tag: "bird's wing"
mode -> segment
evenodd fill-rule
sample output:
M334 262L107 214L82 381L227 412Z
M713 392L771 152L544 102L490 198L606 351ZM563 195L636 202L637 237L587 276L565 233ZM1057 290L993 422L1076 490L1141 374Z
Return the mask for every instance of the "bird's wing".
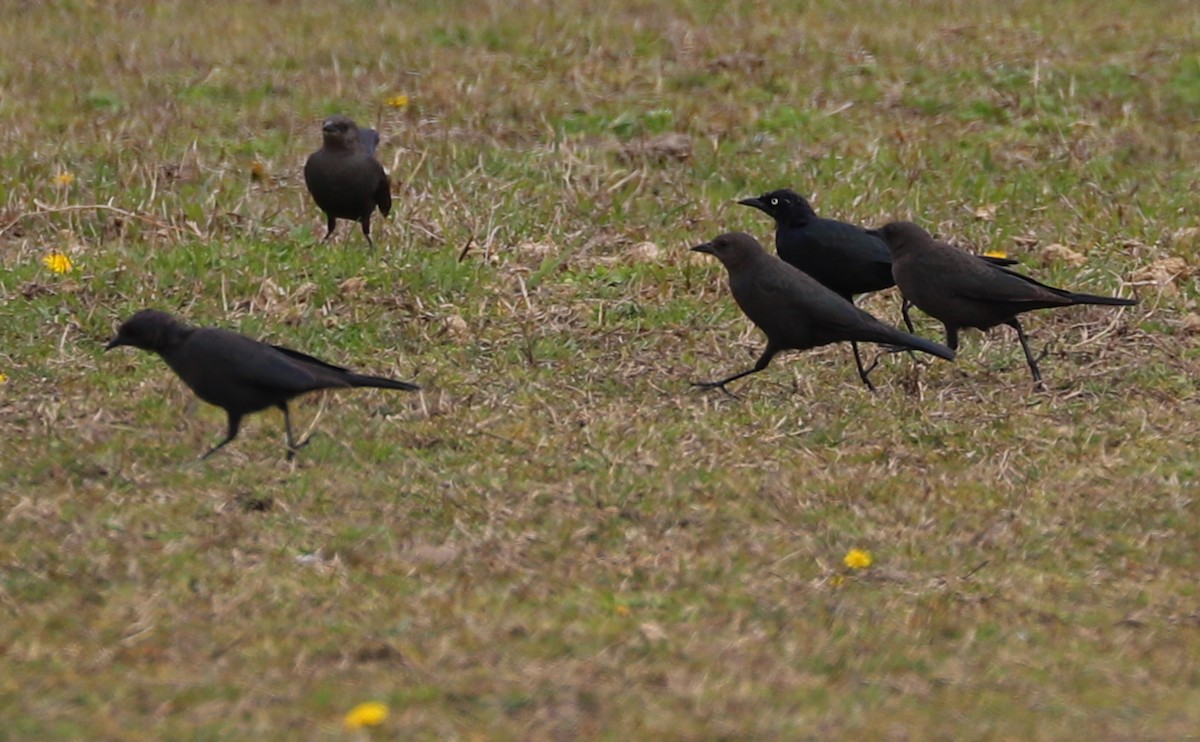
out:
M871 316L820 283L781 261L776 270L760 271L754 282L754 289L766 309L763 319L769 325L774 319L789 324L800 318L808 324L822 329L823 333L839 335L862 327L864 321L873 321Z
M334 371L345 373L351 371L347 368L338 366L327 362L304 353L279 345L271 345L272 348L293 359Z
M228 330L210 328L196 332L190 344L189 353L198 363L222 368L232 383L249 385L255 387L299 393L321 387L317 375L272 346Z
M1066 292L1046 285L1028 276L1021 274L1002 266L975 259L972 255L971 270L956 274L956 279L953 290L957 295L974 301L1003 303L1039 301L1054 301L1058 298L1065 298Z
M813 242L819 248L852 255L856 260L890 265L892 261L890 251L881 239L872 235L864 228L852 224L829 218L819 218L810 222L803 230L804 237Z
M389 214L392 203L390 188L390 181L386 174L381 169L381 177L374 196L375 202L381 212L385 217Z
M375 130L371 128L359 128L359 134L360 140L366 152L372 155L376 152L380 139L379 133Z
M891 255L885 243L858 226L830 219L820 218L809 221L805 226L777 231L776 244L780 258L805 271L822 283L843 295L883 289L893 284Z

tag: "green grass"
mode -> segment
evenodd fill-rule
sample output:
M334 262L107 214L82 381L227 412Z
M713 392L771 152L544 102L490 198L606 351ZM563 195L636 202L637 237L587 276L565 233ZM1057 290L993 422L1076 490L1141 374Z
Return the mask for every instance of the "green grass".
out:
M65 0L13 8L0 32L8 61L0 76L0 431L0 739L343 739L342 716L359 701L382 700L392 709L378 739L1180 739L1200 729L1200 523L1196 494L1197 262L1198 10L1192 2L906 2L420 3L101 3ZM734 200L786 185L810 196L820 213L868 224L908 217L971 249L1006 249L1041 279L1086 291L1140 296L1141 306L1036 313L1027 323L1051 390L1036 395L1011 332L967 333L956 365L887 357L866 393L844 346L788 356L734 387L738 400L688 387L751 364L763 340L731 303L720 266L686 248L732 228L770 239L770 224ZM297 422L319 434L293 465L284 461L279 414L252 416L236 442L202 465L194 459L223 433L223 413L199 402L154 356L101 349L120 320L146 305L286 344L347 365L422 383L419 396L358 389L295 404ZM393 218L375 222L376 252L345 222L328 245L299 173L326 114L341 111L382 130L381 158L395 179ZM892 291L863 302L877 317L899 320ZM851 547L870 550L874 565L849 574L841 560ZM68 254L75 270L57 277L41 261L52 250ZM687 136L688 156L660 149L663 135ZM1075 268L1046 247L1058 243L1087 258Z

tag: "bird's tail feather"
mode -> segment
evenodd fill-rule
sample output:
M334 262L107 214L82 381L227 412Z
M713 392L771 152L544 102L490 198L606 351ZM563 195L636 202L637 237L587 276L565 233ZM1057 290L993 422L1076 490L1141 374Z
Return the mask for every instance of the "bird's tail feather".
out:
M380 377L353 373L346 373L343 378L350 386L357 387L366 387L415 391L421 388L417 385L412 383Z
M932 355L951 361L955 360L955 352L944 345L890 327L891 332L885 342L890 345L894 345L907 349L919 350Z
M1075 304L1109 305L1114 306L1133 306L1138 304L1138 300L1087 294L1081 293L1067 292L1066 296Z

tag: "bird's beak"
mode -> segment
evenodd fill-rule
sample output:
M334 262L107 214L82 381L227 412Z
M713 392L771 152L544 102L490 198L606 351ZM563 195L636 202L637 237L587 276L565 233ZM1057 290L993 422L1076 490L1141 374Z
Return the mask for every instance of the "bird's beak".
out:
M714 254L710 242L706 242L695 246L689 249L695 252L700 252L710 254Z
M107 351L119 346L126 345L126 341L119 335L111 339L105 346L104 350Z
M324 122L322 126L322 130L324 134L334 134L336 131L336 127L330 122Z
M740 199L737 203L741 205L748 206L765 211L765 206L759 197L749 197L751 198Z

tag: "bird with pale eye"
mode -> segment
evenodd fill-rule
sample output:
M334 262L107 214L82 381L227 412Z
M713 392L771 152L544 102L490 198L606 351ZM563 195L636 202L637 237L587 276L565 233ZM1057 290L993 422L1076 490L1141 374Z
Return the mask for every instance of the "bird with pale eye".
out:
M777 254L782 260L804 272L848 301L853 301L856 295L883 290L896 285L892 273L892 259L885 242L866 228L830 218L819 217L806 199L791 189L785 188L767 192L757 197L742 199L738 203L761 211L775 220L775 242ZM857 369L865 383L866 373L857 343L851 342ZM909 332L915 331L908 313L908 305L904 303L901 311ZM1010 264L1016 261L1001 258L989 261Z

